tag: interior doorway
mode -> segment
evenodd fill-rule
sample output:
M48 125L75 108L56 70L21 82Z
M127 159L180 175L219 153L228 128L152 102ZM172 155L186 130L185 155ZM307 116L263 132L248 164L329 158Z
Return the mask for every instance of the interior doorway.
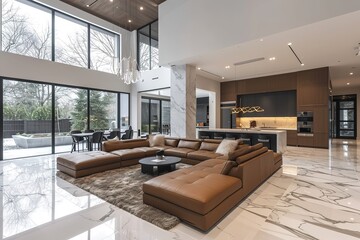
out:
M340 96L334 96L333 99L334 121L333 130L332 134L334 138L349 139L356 139L357 135L357 122L356 115L357 117L356 95L344 95Z

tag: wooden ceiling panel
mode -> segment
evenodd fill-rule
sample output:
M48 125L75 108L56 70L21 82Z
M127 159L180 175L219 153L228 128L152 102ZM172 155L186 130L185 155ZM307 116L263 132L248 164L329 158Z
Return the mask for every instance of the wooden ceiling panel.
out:
M125 29L132 31L137 29L157 19L158 17L158 5L166 0L113 0L113 3L109 0L60 0L62 1L87 12L105 20L115 24ZM145 8L141 12L140 7ZM129 19L133 20L129 23ZM91 7L87 7L88 4Z

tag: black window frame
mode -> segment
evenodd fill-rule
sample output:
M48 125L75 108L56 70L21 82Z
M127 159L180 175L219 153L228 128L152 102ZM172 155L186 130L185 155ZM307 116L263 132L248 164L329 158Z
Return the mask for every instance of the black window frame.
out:
M159 45L159 36L157 36L157 39L153 38L152 35L152 30L151 30L153 23L158 22L158 19L157 19L137 29L137 54L138 70L141 71L140 65L140 34L145 36L149 38L149 70L155 69L154 68L152 65L152 50L151 52L152 46L152 40L156 40L158 43ZM148 36L140 32L143 29L147 27L149 27L148 34ZM159 65L158 67L160 68L161 66Z
M23 0L34 4L47 9L50 10L51 14L51 60L43 59L41 60L45 60L55 62L55 53L56 55L55 48L55 43L56 45L55 38L55 17L56 13L58 13L70 18L74 19L85 24L87 28L87 45L88 61L87 68L85 67L83 68L87 69L91 69L90 67L91 59L90 48L91 50L90 41L90 30L91 26L93 26L102 30L116 35L117 37L117 42L116 40L117 48L117 58L120 59L121 55L121 34L115 32L104 28L104 27L88 22L69 14L63 11L60 11L47 5L38 2L33 0ZM70 64L69 64L71 66L75 66ZM105 72L103 71L98 71L101 72ZM113 74L115 73L111 73L109 74Z
M126 92L109 90L96 88L91 88L87 87L70 85L39 81L26 79L17 78L2 76L0 76L0 103L3 107L3 84L4 80L7 80L40 84L46 84L50 86L52 90L52 99L51 103L52 111L52 120L51 118L52 123L51 144L51 154L33 155L28 157L33 157L42 156L61 153L55 151L55 127L56 121L55 117L56 99L55 91L54 91L56 87L62 87L82 89L87 91L88 99L87 98L88 103L87 108L87 120L88 118L87 128L89 128L90 112L90 100L89 96L91 90L115 93L117 94L117 126L119 126L120 122L120 111L121 104L120 95L123 94L128 96L128 107L129 125L131 122L131 118L130 120L131 115L130 100L130 93ZM3 142L3 109L0 112L0 161L4 161L3 154L4 149ZM17 158L5 159L6 161L24 158L25 157L19 157Z
M159 101L159 109L160 107L159 120L160 124L159 128L159 132L162 133L163 133L163 129L162 124L163 120L162 111L162 107L163 101L165 101L171 103L171 100L169 99L159 98L147 96L141 96L141 100L144 99L150 100L149 101L149 108L148 124L149 130L148 134L150 135L152 134L151 127L151 101L154 100ZM142 127L142 122L140 128L141 129Z

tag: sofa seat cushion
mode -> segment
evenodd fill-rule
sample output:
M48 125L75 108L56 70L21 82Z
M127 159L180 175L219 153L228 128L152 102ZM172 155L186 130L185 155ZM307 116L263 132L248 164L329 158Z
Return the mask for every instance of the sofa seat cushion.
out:
M170 149L165 149L165 155L170 156L174 156L184 158L186 158L188 153L194 151L194 149L186 148L168 148Z
M146 157L146 156L145 152L135 148L136 149L125 149L112 151L111 153L116 155L120 157L122 161L125 160L129 160L133 159L142 158Z
M187 154L187 158L195 160L199 160L202 161L204 160L216 158L222 156L222 155L211 151L203 150L199 150L197 151L191 152Z
M181 207L195 212L204 215L213 209L228 197L242 187L242 183L240 179L233 177L220 174L210 174L206 172L194 170L189 172L187 169L182 169L151 179L143 184L143 190L145 194L148 194L177 205Z
M200 171L210 174L211 173L216 173L220 174L226 163L226 161L221 159L211 159L204 161L197 164L187 169L190 171L195 171L193 170Z
M57 158L57 163L71 169L75 170L79 170L91 168L119 162L120 164L120 157L116 155L100 151L90 151L92 152L73 153L69 154L61 155Z
M144 151L146 156L155 156L156 154L156 153L160 150L154 147L141 147L137 148L134 148L138 150Z

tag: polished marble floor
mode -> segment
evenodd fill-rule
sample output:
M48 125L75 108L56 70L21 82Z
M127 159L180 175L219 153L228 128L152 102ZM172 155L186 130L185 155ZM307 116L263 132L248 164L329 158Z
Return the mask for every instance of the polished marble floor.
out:
M163 230L105 202L98 198L56 177L55 156L49 156L19 159L0 163L0 217L0 236L4 239L53 239L117 239L185 239L222 239L290 240L295 239L360 239L360 154L359 141L333 141L330 150L289 147L284 156L284 167L275 174L229 214L215 227L207 233L200 232L182 223L169 231Z

